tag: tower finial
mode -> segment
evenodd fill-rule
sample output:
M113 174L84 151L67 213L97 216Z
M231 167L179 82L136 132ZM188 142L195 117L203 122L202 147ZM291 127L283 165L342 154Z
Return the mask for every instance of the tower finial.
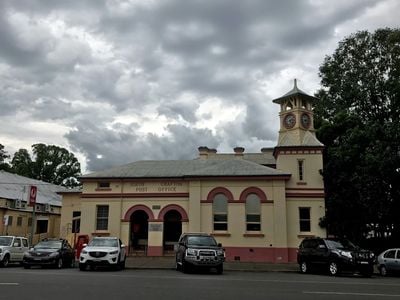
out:
M295 77L294 82L294 88L297 89L297 80Z

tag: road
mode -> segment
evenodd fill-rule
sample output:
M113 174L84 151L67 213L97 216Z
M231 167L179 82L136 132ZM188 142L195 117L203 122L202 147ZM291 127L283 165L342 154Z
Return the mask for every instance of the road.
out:
M87 300L148 299L166 300L191 299L224 300L241 299L339 299L400 299L400 277L390 277L383 278L378 276L366 278L348 276L336 277L331 277L323 275L305 275L297 273L265 272L247 272L227 271L222 275L204 273L196 274L184 274L171 270L133 270L115 271L105 270L82 272L77 269L35 269L25 270L19 267L0 268L0 299L11 300L15 299L44 300L49 299L65 300L76 300L83 299Z

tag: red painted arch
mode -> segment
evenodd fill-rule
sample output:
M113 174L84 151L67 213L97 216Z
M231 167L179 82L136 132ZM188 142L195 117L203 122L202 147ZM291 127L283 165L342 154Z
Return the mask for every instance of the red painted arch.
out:
M149 222L154 221L154 215L151 209L148 207L144 205L135 205L128 209L129 210L125 213L124 220L125 221L130 221L132 214L137 211L141 210L147 213L147 214L149 218L148 220Z
M234 198L232 193L227 189L223 187L217 187L212 190L211 190L207 196L207 202L213 202L215 195L222 193L223 194L228 198L228 202L230 201L234 201Z
M255 194L259 197L261 202L267 202L267 198L264 192L260 189L256 187L248 187L241 193L239 202L245 202L248 195L251 194Z
M166 213L169 211L174 210L178 211L181 214L182 220L180 221L184 222L188 222L189 220L188 216L186 212L181 206L175 204L171 204L166 206L159 212L158 219L159 220L163 221Z

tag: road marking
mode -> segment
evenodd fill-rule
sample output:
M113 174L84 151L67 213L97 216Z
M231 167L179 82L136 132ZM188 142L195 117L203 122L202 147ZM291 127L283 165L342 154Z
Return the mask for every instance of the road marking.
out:
M19 285L19 283L1 283L0 281L0 285L4 285L15 286Z
M388 294L380 294L362 293L355 293L337 292L327 292L307 291L303 291L304 294L312 294L331 295L344 295L359 296L363 296L382 297L400 297L400 295Z

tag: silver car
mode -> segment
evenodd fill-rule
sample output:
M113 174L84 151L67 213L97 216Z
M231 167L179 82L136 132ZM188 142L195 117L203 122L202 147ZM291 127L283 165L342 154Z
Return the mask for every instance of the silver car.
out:
M27 239L23 237L11 236L0 236L0 265L4 267L8 266L9 262L17 262L22 263L24 253L29 250L29 244Z
M390 273L399 273L400 275L400 248L393 248L384 251L377 257L378 269L381 275L385 276Z

